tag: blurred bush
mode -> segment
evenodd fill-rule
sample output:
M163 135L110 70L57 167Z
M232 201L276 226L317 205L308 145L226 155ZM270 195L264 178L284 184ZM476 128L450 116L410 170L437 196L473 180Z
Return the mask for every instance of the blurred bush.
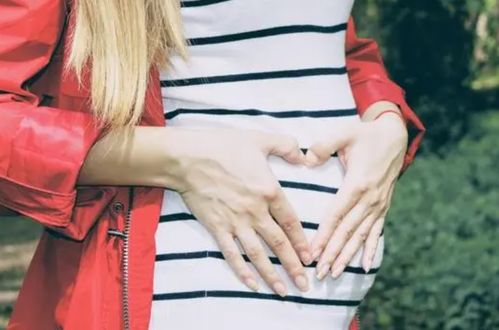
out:
M376 282L361 309L361 318L365 329L415 329L478 330L499 329L499 189L499 176L496 168L499 163L499 111L473 116L471 123L473 130L442 158L432 154L419 159L401 180L386 225L386 248L384 261Z

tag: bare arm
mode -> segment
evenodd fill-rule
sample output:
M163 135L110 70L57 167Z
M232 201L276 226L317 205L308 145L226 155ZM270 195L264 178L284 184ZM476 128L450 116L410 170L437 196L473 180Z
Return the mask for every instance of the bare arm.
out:
M172 173L176 162L169 151L168 146L186 141L179 141L178 130L174 128L137 126L128 135L111 133L98 140L90 150L81 169L78 181L79 185L123 185L154 186L174 189L178 186Z
M285 296L287 289L266 254L257 235L261 236L281 261L298 288L307 291L308 285L301 259L306 265L312 261L309 245L299 221L268 165L266 157L270 154L279 156L292 163L302 163L305 158L293 137L252 130L226 129L189 129L170 127L136 127L129 136L107 135L94 145L84 163L78 182L82 184L137 185L165 187L173 189L180 193L184 201L193 214L215 238L226 260L242 281L255 291L258 287L257 281L234 241L237 237L250 260L270 287L278 294ZM222 213L226 218L219 218Z

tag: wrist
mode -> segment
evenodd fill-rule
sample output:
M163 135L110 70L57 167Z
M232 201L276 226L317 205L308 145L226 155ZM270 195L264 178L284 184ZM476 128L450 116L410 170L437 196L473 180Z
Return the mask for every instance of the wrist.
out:
M371 122L391 113L394 115L399 115L399 119L402 119L402 122L406 122L400 109L397 104L389 101L377 101L369 106L362 114L361 118L363 122Z
M379 119L380 117L385 116L391 116L392 118L396 118L401 121L404 125L406 127L407 127L407 123L400 110L388 109L386 109L379 112L374 116L373 121L375 121Z

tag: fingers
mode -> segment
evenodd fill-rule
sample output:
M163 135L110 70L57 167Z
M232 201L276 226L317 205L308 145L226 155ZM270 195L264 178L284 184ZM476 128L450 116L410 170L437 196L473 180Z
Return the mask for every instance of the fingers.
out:
M330 157L330 155L345 147L349 143L351 142L354 135L354 129L339 129L333 132L331 136L327 139L322 140L313 144L313 145L309 147L305 156L305 164L308 166L315 166L320 165L327 161Z
M362 203L359 203L349 212L339 224L330 238L317 264L316 271L317 269L317 276L320 280L327 274L334 261L363 219L369 214L370 208L366 205Z
M312 257L315 261L322 252L329 241L337 225L341 222L343 217L350 212L353 207L357 204L366 191L366 189L362 186L358 185L354 179L355 175L351 172L347 172L342 185L335 196L331 211L330 212L327 219L321 223L317 232L311 244L312 253Z
M377 217L373 214L367 218L360 224L355 232L342 249L338 256L334 261L332 267L332 277L336 278L341 275L341 274L364 243ZM366 268L363 269L367 272L366 269Z
M261 145L265 153L281 157L287 161L293 164L303 164L305 160L305 156L299 146L297 141L294 137L282 134L263 133L258 135L259 145Z
M263 219L257 223L257 227L256 228L258 232L280 261L282 265L296 285L301 291L308 291L309 287L307 278L305 275L305 270L298 257L292 247L288 239L282 230L280 226L276 224L270 216L268 219Z
M380 216L373 225L369 233L365 243L362 261L362 264L365 271L368 272L372 265L375 255L377 248L378 242L384 225L385 217L388 211L390 202L395 188L395 183L391 184L387 200L384 209L381 211Z
M217 242L226 261L241 281L247 285L251 289L258 292L259 286L255 278L255 276L241 254L239 248L234 240L233 236L228 232L220 232L214 234L214 237Z
M270 261L263 247L261 242L255 232L251 227L242 227L237 230L236 235L241 244L241 245L249 259L265 281L275 292L281 296L285 296L287 293L287 289L284 283L276 271L275 268Z
M304 264L308 265L313 262L310 246L298 217L289 202L281 188L280 187L275 190L274 196L268 198L269 204L269 212L277 222L285 233L294 249Z
M362 266L366 273L371 269L374 258L377 250L378 244L383 227L385 219L384 217L376 220L370 230L367 237L365 242L363 255L362 260Z

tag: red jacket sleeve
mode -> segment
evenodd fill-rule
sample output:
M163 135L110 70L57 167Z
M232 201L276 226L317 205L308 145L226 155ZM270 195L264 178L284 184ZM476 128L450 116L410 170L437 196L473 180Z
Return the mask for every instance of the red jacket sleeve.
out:
M48 63L61 35L66 15L65 0L15 0L0 2L0 205L39 221L45 225L64 226L69 223L76 196L75 186L79 172L88 151L99 135L99 131L91 114L43 106L40 105L40 99L33 93L29 91L31 82L35 80L37 75Z
M346 48L346 64L352 89L359 113L362 115L370 105L378 101L384 100L393 102L398 105L411 131L415 130L417 134L411 136L409 145L402 170L403 172L411 164L425 132L425 127L417 116L405 101L405 91L390 79L384 65L383 60L378 45L374 40L357 37L353 18L350 17L347 27Z

